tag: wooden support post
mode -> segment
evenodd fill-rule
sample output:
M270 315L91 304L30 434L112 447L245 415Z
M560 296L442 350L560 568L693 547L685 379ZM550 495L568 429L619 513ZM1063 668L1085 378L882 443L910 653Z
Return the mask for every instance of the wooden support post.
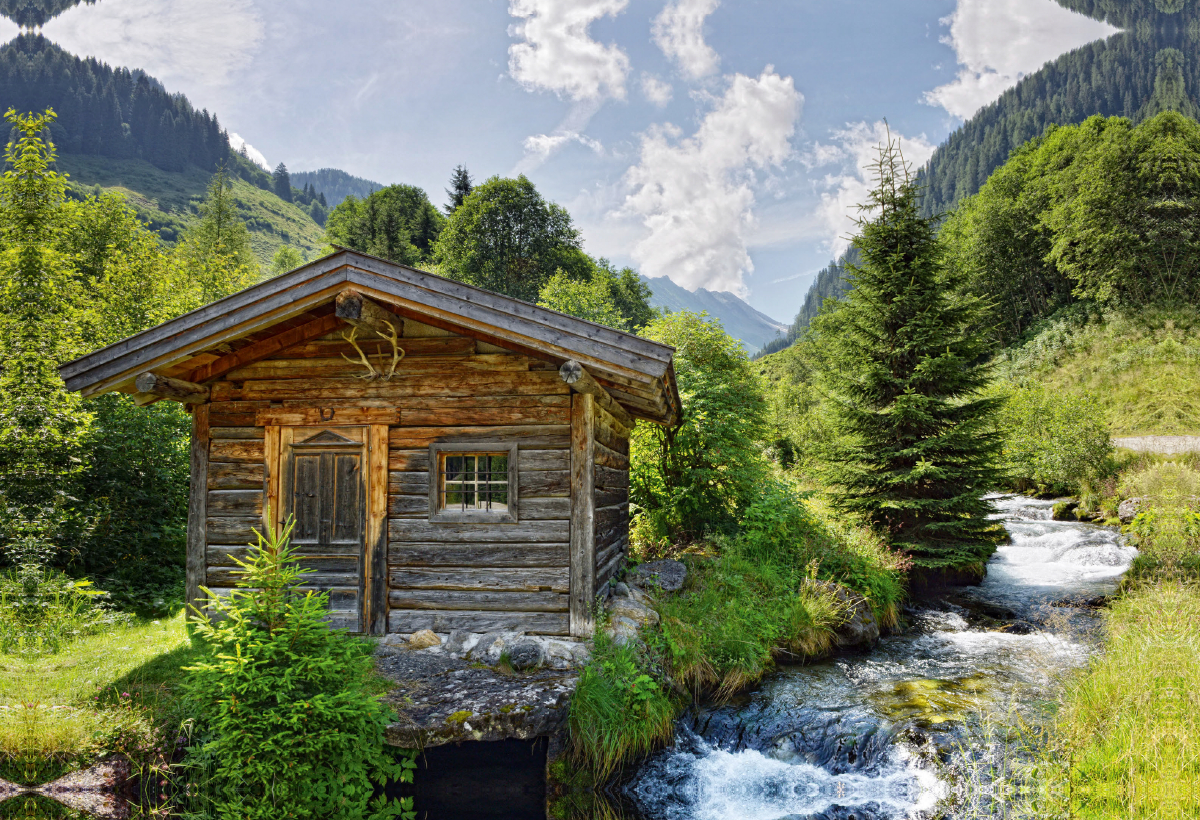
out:
M186 599L189 606L199 606L202 594L200 587L206 584L206 537L208 488L207 479L210 438L209 423L209 404L202 404L194 407L190 451L190 481L186 557Z
M571 635L578 638L589 638L594 631L593 604L595 596L595 469L595 398L590 394L581 393L572 396L571 453L570 582L569 609Z
M387 564L388 469L389 428L387 424L371 424L368 429L368 495L366 552L364 563L366 577L365 590L365 601L366 611L365 626L368 634L383 635L387 629L388 607Z
M268 423L264 428L264 510L263 527L273 533L280 532L280 523L284 520L280 495L281 459L281 435L280 426Z
M614 400L604 387L597 382L578 361L569 360L560 367L559 372L561 379L577 393L593 396L597 403L607 411L626 428L631 430L634 426L634 420L622 406Z
M375 333L385 338L391 338L393 329L398 336L402 330L402 318L383 308L373 301L352 290L345 290L338 294L336 301L335 315L340 319L357 328ZM390 323L392 330L387 327Z
M149 372L145 372L138 376L135 383L139 393L177 401L187 404L196 404L207 402L209 398L209 388L198 384Z

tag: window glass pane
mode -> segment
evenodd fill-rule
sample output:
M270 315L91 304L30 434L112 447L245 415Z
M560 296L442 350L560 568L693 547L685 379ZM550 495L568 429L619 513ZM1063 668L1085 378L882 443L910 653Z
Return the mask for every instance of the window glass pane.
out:
M508 474L509 454L487 453L466 454L444 455L441 460L441 507L446 510L493 512L508 512Z

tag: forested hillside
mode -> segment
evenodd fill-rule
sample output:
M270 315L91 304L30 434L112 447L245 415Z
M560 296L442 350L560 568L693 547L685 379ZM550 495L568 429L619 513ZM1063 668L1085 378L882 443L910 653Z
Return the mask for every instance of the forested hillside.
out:
M785 336L770 342L762 348L760 355L767 355L783 349L791 345L809 325L816 316L827 299L841 299L849 289L850 285L846 278L846 265L858 263L859 253L852 247L847 253L821 270L807 292L805 300Z
M330 208L334 208L350 195L361 199L384 187L379 183L364 179L334 168L323 168L316 171L291 172L292 184L301 187L310 186L316 191L324 195Z
M1093 115L1122 116L1137 122L1169 109L1194 115L1200 83L1200 61L1189 59L1200 42L1200 17L1193 3L1177 2L1156 4L1178 8L1174 13L1159 13L1150 1L1119 3L1114 0L1059 0L1063 5L1127 29L1106 40L1090 44L1064 55L1028 77L972 117L940 146L920 174L926 185L922 211L927 215L941 214L978 189L1014 148L1041 134L1052 124L1076 124Z
M27 28L44 25L48 20L56 16L62 12L83 2L94 4L98 0L0 0L0 14Z
M695 291L688 291L665 276L653 278L642 277L653 293L650 300L652 305L672 311L686 310L697 313L705 312L720 321L725 331L735 339L743 343L748 353L752 354L777 340L783 327L781 323L753 308L731 292L714 292L700 287Z

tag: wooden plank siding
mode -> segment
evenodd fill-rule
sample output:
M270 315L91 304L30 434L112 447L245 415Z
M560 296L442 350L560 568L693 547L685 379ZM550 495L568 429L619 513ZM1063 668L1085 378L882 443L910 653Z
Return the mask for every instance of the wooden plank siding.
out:
M627 559L629 542L629 431L602 408L597 408L593 460L593 495L595 507L595 581L597 594L604 592L605 587Z
M369 493L367 540L363 564L368 626L374 632L519 630L541 635L590 635L591 603L627 555L629 431L588 397L572 393L551 365L518 353L497 353L489 346L457 335L400 339L400 347L412 346L390 381L358 379L363 369L339 357L353 350L333 332L234 368L210 385L208 465L204 482L204 564L210 587L224 595L236 579L234 558L245 556L255 528L261 528L267 495L278 506L279 479L274 465L288 450L290 418L312 427L332 409L353 408L326 422L331 429L360 418L368 433ZM479 443L481 451L517 445L517 520L512 523L446 523L430 521L430 482L438 480L429 445L439 442ZM350 584L358 556L314 558L324 584ZM379 415L368 408L396 409L395 423L371 423ZM584 403L591 409L590 432L579 432ZM363 348L376 356L373 340Z

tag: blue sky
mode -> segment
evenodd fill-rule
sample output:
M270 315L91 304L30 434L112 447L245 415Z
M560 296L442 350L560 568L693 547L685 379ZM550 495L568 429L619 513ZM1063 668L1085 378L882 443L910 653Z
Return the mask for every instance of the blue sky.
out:
M525 172L549 198L569 208L583 234L586 249L652 276L667 275L685 287L735 291L768 315L790 321L817 270L844 247L854 209L866 190L866 165L887 121L912 161L920 163L963 119L1050 58L1113 32L1108 26L1071 13L1047 0L340 0L104 0L73 9L47 24L43 33L74 53L146 70L218 117L272 166L281 160L294 170L334 167L381 182L421 185L439 205L452 167L464 163L476 178Z

